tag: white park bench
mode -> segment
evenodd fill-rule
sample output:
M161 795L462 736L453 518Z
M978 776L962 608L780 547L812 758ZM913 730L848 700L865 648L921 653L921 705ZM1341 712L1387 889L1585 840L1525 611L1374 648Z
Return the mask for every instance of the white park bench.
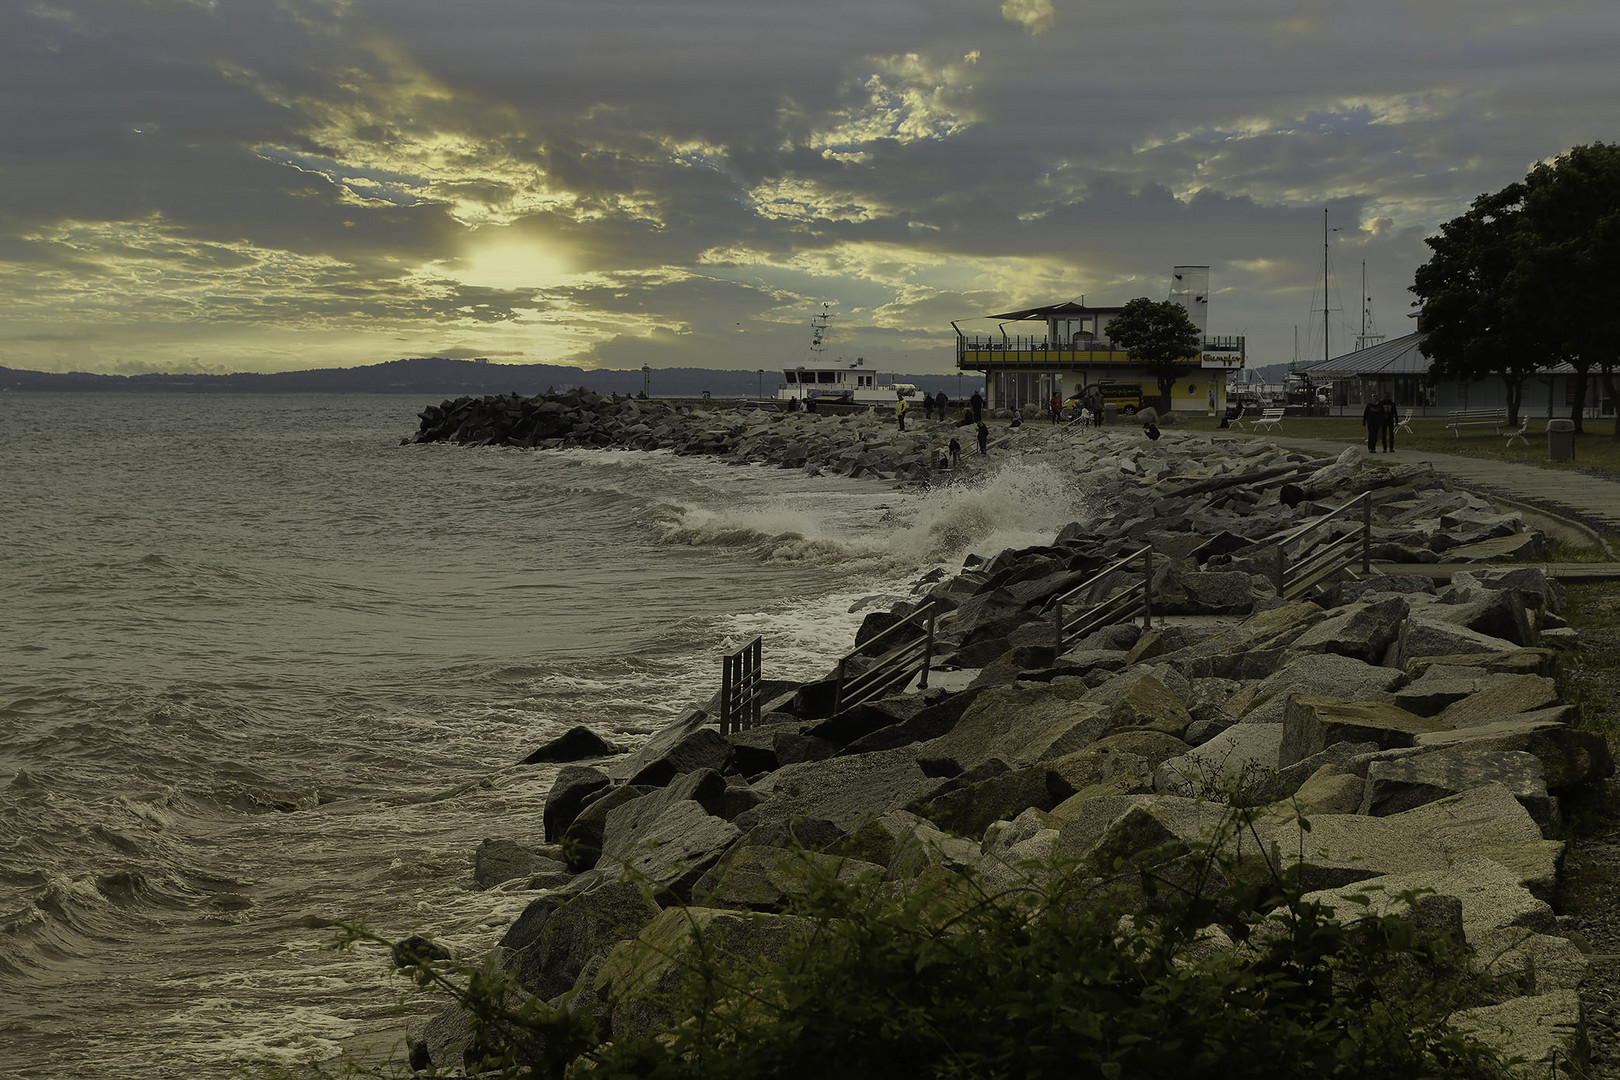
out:
M1258 430L1262 428L1275 428L1284 418L1285 408L1267 408L1262 410L1262 414L1259 418L1252 421L1253 430Z
M1501 435L1501 428L1507 421L1507 411L1503 409L1465 409L1448 411L1446 429L1453 431L1455 437L1459 438L1462 428L1491 427L1497 435Z

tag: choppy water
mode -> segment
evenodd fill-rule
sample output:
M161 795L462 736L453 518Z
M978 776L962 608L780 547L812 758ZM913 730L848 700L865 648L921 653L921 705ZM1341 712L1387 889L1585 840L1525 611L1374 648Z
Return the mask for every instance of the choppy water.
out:
M554 769L514 766L534 746L578 723L631 743L716 689L720 652L763 632L767 677L815 676L849 644L863 607L903 595L917 575L966 553L1044 541L1087 511L1079 482L1041 467L1013 467L981 487L905 494L883 485L654 454L401 446L423 402L391 397L30 395L0 394L0 1002L0 1073L26 1078L232 1076L237 1066L325 1058L350 1039L399 1028L394 1002L403 989L375 953L331 953L326 920L360 918L392 936L427 930L468 951L488 947L531 896L471 890L471 851L485 836L535 840Z

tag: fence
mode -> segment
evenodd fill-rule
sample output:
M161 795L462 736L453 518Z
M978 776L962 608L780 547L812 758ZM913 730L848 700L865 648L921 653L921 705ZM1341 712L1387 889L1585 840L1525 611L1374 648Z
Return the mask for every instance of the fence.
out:
M1367 492L1291 532L1278 543L1274 583L1280 596L1289 599L1300 597L1321 583L1336 576L1359 556L1362 574L1370 571L1371 545L1372 495ZM1325 545L1310 548L1302 557L1290 561L1288 555L1290 545L1303 546L1306 538L1336 519L1349 518L1349 511L1359 506L1362 512L1361 529L1338 536Z
M750 728L759 721L762 688L761 673L762 637L756 636L739 650L722 658L719 729L722 735Z
M906 617L864 643L855 651L840 660L837 668L833 711L833 715L908 684L913 676L920 672L919 689L926 689L928 673L933 654L937 605L931 599ZM871 650L873 646L891 637L898 638L909 631L913 635L879 656L862 672L850 676L849 670L855 660Z
M1152 618L1152 547L1146 545L1119 560L1057 597L1053 602L1056 644L1059 652L1065 651L1073 642L1101 627L1127 621L1141 613L1144 628L1150 627ZM1087 596L1108 576L1128 569L1131 563L1139 558L1142 562L1142 580L1096 603L1082 603L1080 613L1070 618L1065 615L1066 608L1072 611L1074 598Z

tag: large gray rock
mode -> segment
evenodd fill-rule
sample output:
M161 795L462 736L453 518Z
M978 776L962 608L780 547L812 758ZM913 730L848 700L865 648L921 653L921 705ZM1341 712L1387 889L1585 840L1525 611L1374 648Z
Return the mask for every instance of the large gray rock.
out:
M606 772L592 767L569 765L559 771L547 796L543 813L544 839L549 842L558 840L592 795L608 786L610 781Z
M1408 613L1408 602L1402 597L1392 597L1371 603L1347 605L1330 611L1327 617L1311 626L1294 641L1292 647L1303 652L1331 653L1354 658L1370 664L1379 664L1399 636L1401 625Z
M687 907L665 909L633 939L616 944L594 975L593 989L598 999L611 1004L611 1029L616 1037L651 1036L688 1017L671 1014L669 1003L678 997L681 988L699 978L698 964L711 963L718 966L726 979L746 982L754 972L779 959L788 946L814 933L815 922L791 916Z
M488 889L504 882L543 873L567 874L567 867L564 862L539 853L530 848L508 839L489 839L480 843L474 853L474 881L477 888Z
M1251 723L1282 723L1289 696L1296 693L1335 697L1365 702L1392 702L1394 691L1407 682L1409 678L1400 671L1333 654L1293 654L1284 664L1229 700L1226 707Z
M1511 1067L1508 1075L1516 1080L1538 1080L1542 1077L1585 1076L1589 1050L1580 995L1575 989L1566 989L1525 997L1515 998L1500 1004L1460 1010L1452 1021L1458 1030L1499 1049L1505 1056L1523 1059L1522 1063Z
M1542 762L1533 755L1522 751L1490 751L1461 748L1408 755L1368 763L1364 800L1356 812L1376 816L1390 815L1491 783L1504 785L1533 816L1545 834L1550 834L1558 823L1558 800L1548 794Z
M1419 734L1450 729L1450 725L1437 718L1421 717L1386 702L1346 700L1299 693L1289 694L1284 713L1283 732L1278 751L1278 765L1286 767L1321 752L1328 746L1342 742L1372 742L1384 749L1411 746Z
M1536 675L1524 675L1513 679L1496 681L1443 709L1437 716L1448 728L1459 728L1554 706L1558 703L1557 688L1551 679Z
M916 748L904 747L894 750L844 756L787 766L757 780L753 788L766 797L764 802L739 816L736 823L746 829L774 821L789 821L796 817L825 820L846 831L864 820L907 806L926 790L930 781L917 762Z
M671 803L653 819L639 821L637 829L614 829L614 815L634 812L634 803L620 808L609 815L608 839L604 843L601 865L610 872L616 872L635 880L658 894L668 893L683 900L693 885L742 834L741 828L709 813L696 801L682 800Z
M1413 660L1424 657L1450 657L1459 654L1512 651L1518 643L1482 633L1459 624L1442 619L1425 611L1421 613L1415 612L1405 620L1396 647L1397 667L1407 667Z
M1612 775L1614 768L1606 740L1599 733L1570 727L1576 709L1570 706L1561 706L1471 725L1453 730L1423 734L1416 739L1416 746L1434 749L1453 747L1500 751L1525 751L1541 760L1548 789L1555 793L1565 792L1582 784Z
M693 888L694 899L705 906L769 911L780 910L791 896L803 893L808 883L819 876L840 881L853 881L865 874L878 878L883 876L885 867L855 859L796 849L748 844L745 840L732 848Z
M1018 683L984 689L949 732L916 747L918 756L937 776L970 770L994 758L1016 768L1079 749L1101 737L1109 724L1106 708L1086 700L1091 689L1079 679L1059 678L1047 683Z
M1425 716L1436 716L1453 703L1496 684L1514 679L1512 674L1488 671L1473 667L1434 664L1427 667L1418 678L1395 692L1395 703L1408 711Z
M617 942L633 938L661 909L636 883L621 881L607 883L560 904L545 897L532 903L523 918L533 927L524 944L510 955L506 967L523 987L537 997L550 1002L572 988L593 957L606 953Z

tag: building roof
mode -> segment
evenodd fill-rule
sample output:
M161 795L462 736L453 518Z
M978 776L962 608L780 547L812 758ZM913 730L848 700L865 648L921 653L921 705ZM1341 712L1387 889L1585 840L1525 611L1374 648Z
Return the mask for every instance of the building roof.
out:
M1301 365L1299 369L1316 378L1367 378L1426 375L1431 362L1418 348L1424 334L1415 332L1339 356Z
M1119 307L1102 307L1088 306L1073 300L1054 304L1005 313L983 316L987 318L1010 321L1041 318L1045 319L1054 316L1073 316L1089 314L1100 314L1117 313L1123 309Z

